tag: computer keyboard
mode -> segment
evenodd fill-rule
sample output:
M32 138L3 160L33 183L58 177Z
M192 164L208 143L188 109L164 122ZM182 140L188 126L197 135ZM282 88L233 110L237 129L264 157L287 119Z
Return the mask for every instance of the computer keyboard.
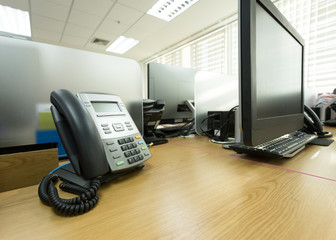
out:
M292 157L299 152L304 148L306 144L317 138L317 136L313 134L309 134L297 131L290 134L285 135L265 143L258 145L254 147L246 146L239 143L231 145L229 148L239 153L245 153L264 156L281 158L284 157Z

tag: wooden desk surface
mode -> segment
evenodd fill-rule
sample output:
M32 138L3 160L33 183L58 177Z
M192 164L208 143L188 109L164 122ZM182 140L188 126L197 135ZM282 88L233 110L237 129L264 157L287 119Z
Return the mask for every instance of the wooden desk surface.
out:
M232 151L223 149L221 145L210 143L206 137L197 137L193 138L174 138L167 144L151 147L153 157L146 162L144 169L121 180L104 185L99 191L100 200L97 206L87 214L74 217L62 217L55 214L51 208L43 205L36 194L38 186L34 186L6 192L0 194L0 239L98 239L252 239L336 239L336 154L335 143L327 147L309 146L298 155L290 159L274 160L256 158L237 154Z

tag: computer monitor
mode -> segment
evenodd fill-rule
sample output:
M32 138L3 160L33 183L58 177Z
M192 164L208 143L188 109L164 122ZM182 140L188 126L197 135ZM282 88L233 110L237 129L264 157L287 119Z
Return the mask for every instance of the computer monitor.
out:
M240 86L240 112L243 143L249 146L255 146L259 144L276 138L283 135L303 128L304 124L304 98L303 94L304 56L304 40L274 5L270 0L239 0L239 52L240 64L239 68Z
M173 123L188 122L194 118L192 111L188 106L186 101L190 100L194 100L194 81L196 70L192 69L152 62L148 64L147 70L148 82L148 98L155 100L162 99L165 103L165 109L162 115L160 123L164 124L167 123Z

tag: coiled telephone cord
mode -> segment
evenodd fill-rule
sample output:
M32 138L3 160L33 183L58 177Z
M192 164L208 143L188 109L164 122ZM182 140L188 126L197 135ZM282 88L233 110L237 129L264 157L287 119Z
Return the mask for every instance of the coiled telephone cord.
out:
M58 174L52 173L43 178L39 186L38 194L42 202L47 205L52 207L58 214L63 215L70 216L83 214L89 211L94 208L97 203L99 198L97 192L99 188L101 183L99 179L94 179L92 180L89 188L82 187L69 183L65 182L61 183L59 187L63 190L69 192L80 195L76 197L71 199L64 199L59 197L58 192L54 184L58 179Z

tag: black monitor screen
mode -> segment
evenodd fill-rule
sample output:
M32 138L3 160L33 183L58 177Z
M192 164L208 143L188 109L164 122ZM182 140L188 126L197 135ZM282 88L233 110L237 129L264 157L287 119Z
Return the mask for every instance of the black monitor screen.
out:
M254 146L299 129L303 127L303 57L304 45L303 40L300 36L273 4L268 0L240 0L240 12L239 16L240 24L240 85L242 124L244 144Z

